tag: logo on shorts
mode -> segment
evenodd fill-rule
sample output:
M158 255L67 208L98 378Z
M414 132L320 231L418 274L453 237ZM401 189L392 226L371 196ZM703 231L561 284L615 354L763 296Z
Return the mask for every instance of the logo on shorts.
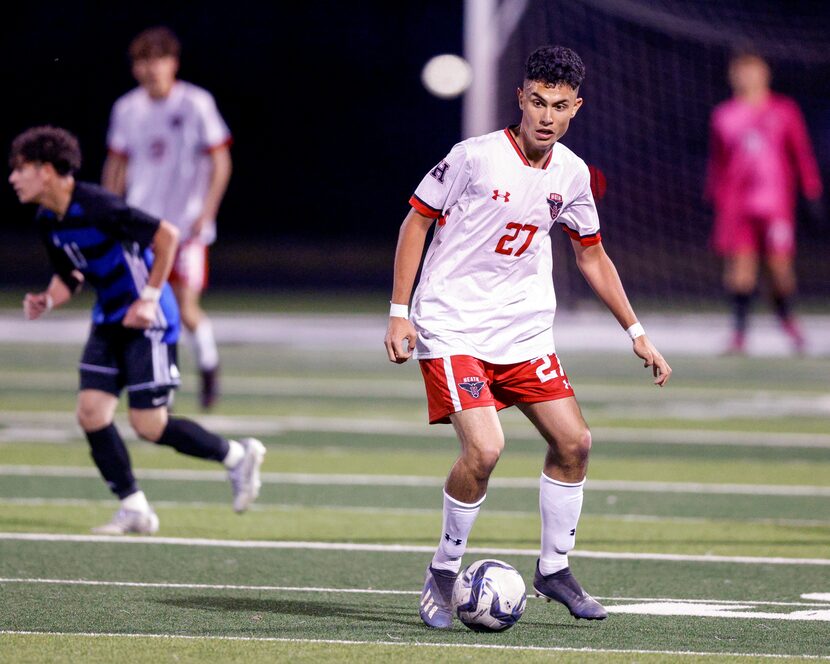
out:
M473 398L479 398L483 387L485 386L485 382L481 378L476 376L477 377L464 377L462 382L458 382L458 386L462 389L470 393Z
M563 205L563 199L561 195L557 193L551 193L547 199L552 220L556 220L560 213L562 209Z

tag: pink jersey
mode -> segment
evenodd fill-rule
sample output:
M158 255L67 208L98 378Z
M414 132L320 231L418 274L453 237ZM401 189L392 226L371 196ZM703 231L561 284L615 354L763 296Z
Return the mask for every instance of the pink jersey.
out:
M590 187L590 173L585 163L565 146L556 142L543 168L532 168L508 129L462 141L423 179L409 203L420 213L438 220L412 304L412 320L418 332L416 355L419 359L466 355L497 364L518 363L555 352L552 328L556 303L552 279L552 254L549 234L558 226L587 246L599 242L599 220Z
M712 112L710 132L710 153L706 187L707 197L713 202L718 216L731 219L751 217L793 219L798 182L806 198L814 199L821 195L822 187L816 161L812 151L803 118L795 102L789 98L778 94L771 94L757 106L735 97L720 104Z

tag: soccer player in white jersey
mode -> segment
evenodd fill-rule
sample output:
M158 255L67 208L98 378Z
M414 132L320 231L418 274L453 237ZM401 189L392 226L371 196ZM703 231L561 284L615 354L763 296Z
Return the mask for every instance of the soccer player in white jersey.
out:
M587 165L559 141L583 103L578 95L585 69L577 54L565 47L542 47L529 56L523 86L517 90L521 124L459 143L424 178L409 201L412 207L401 227L395 259L393 294L385 345L391 362L403 363L415 353L426 383L430 423L453 423L460 443L460 453L445 482L442 532L437 549L427 569L419 613L426 626L444 629L452 627L451 593L471 529L485 497L489 477L505 444L497 410L514 404L529 418L548 444L540 481L541 551L533 583L538 595L563 603L575 618L604 619L607 611L583 589L570 572L567 554L574 546L592 437L555 352L552 329L555 307L550 236L557 226L568 234L582 275L633 340L633 352L652 368L655 384L665 386L672 369L646 336L629 303L613 263L604 251ZM437 223L412 302L411 318L408 307L428 228Z
M175 35L165 27L146 29L134 39L129 49L133 74L140 85L117 100L113 107L108 135L108 155L103 172L103 185L118 195L124 195L129 204L155 216L169 220L178 227L182 240L170 278L181 311L182 321L190 333L201 378L200 403L204 409L210 408L218 397L218 352L211 324L200 305L200 297L207 280L207 248L216 238L215 219L231 175L230 133L209 91L177 79L180 45Z

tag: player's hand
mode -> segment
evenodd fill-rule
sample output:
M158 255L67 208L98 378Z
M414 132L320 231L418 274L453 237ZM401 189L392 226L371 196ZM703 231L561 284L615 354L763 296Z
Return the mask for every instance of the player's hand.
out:
M24 298L23 303L24 316L28 320L34 320L49 312L53 307L52 297L45 291L40 293L27 293Z
M644 361L645 368L651 367L655 378L654 384L661 387L665 386L671 376L672 370L669 365L658 350L657 350L645 334L636 338L633 343L633 352Z
M387 331L384 342L388 355L389 360L394 363L401 364L408 360L412 355L417 338L417 333L414 326L411 321L405 318L390 316Z
M140 329L147 329L151 327L156 320L157 308L157 303L150 300L144 300L138 299L132 303L124 317L122 324L126 327Z

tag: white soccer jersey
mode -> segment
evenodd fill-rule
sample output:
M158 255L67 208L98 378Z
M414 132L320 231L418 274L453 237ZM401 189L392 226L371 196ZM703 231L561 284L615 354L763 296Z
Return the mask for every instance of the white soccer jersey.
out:
M600 242L599 223L586 164L565 146L557 142L543 168L532 168L508 129L462 141L421 182L409 202L419 213L438 220L413 300L411 318L418 332L416 357L424 359L464 354L501 365L529 360L555 351L552 330L556 303L552 277L551 229L558 223L572 237L587 245Z
M211 177L210 151L231 143L231 135L210 93L200 87L178 80L166 98L156 101L140 86L117 100L113 107L108 135L108 150L128 158L126 188L126 201L131 205L174 224L182 231L183 238L187 237L191 227L201 213ZM215 238L215 223L210 223L201 235L201 241L209 245Z

